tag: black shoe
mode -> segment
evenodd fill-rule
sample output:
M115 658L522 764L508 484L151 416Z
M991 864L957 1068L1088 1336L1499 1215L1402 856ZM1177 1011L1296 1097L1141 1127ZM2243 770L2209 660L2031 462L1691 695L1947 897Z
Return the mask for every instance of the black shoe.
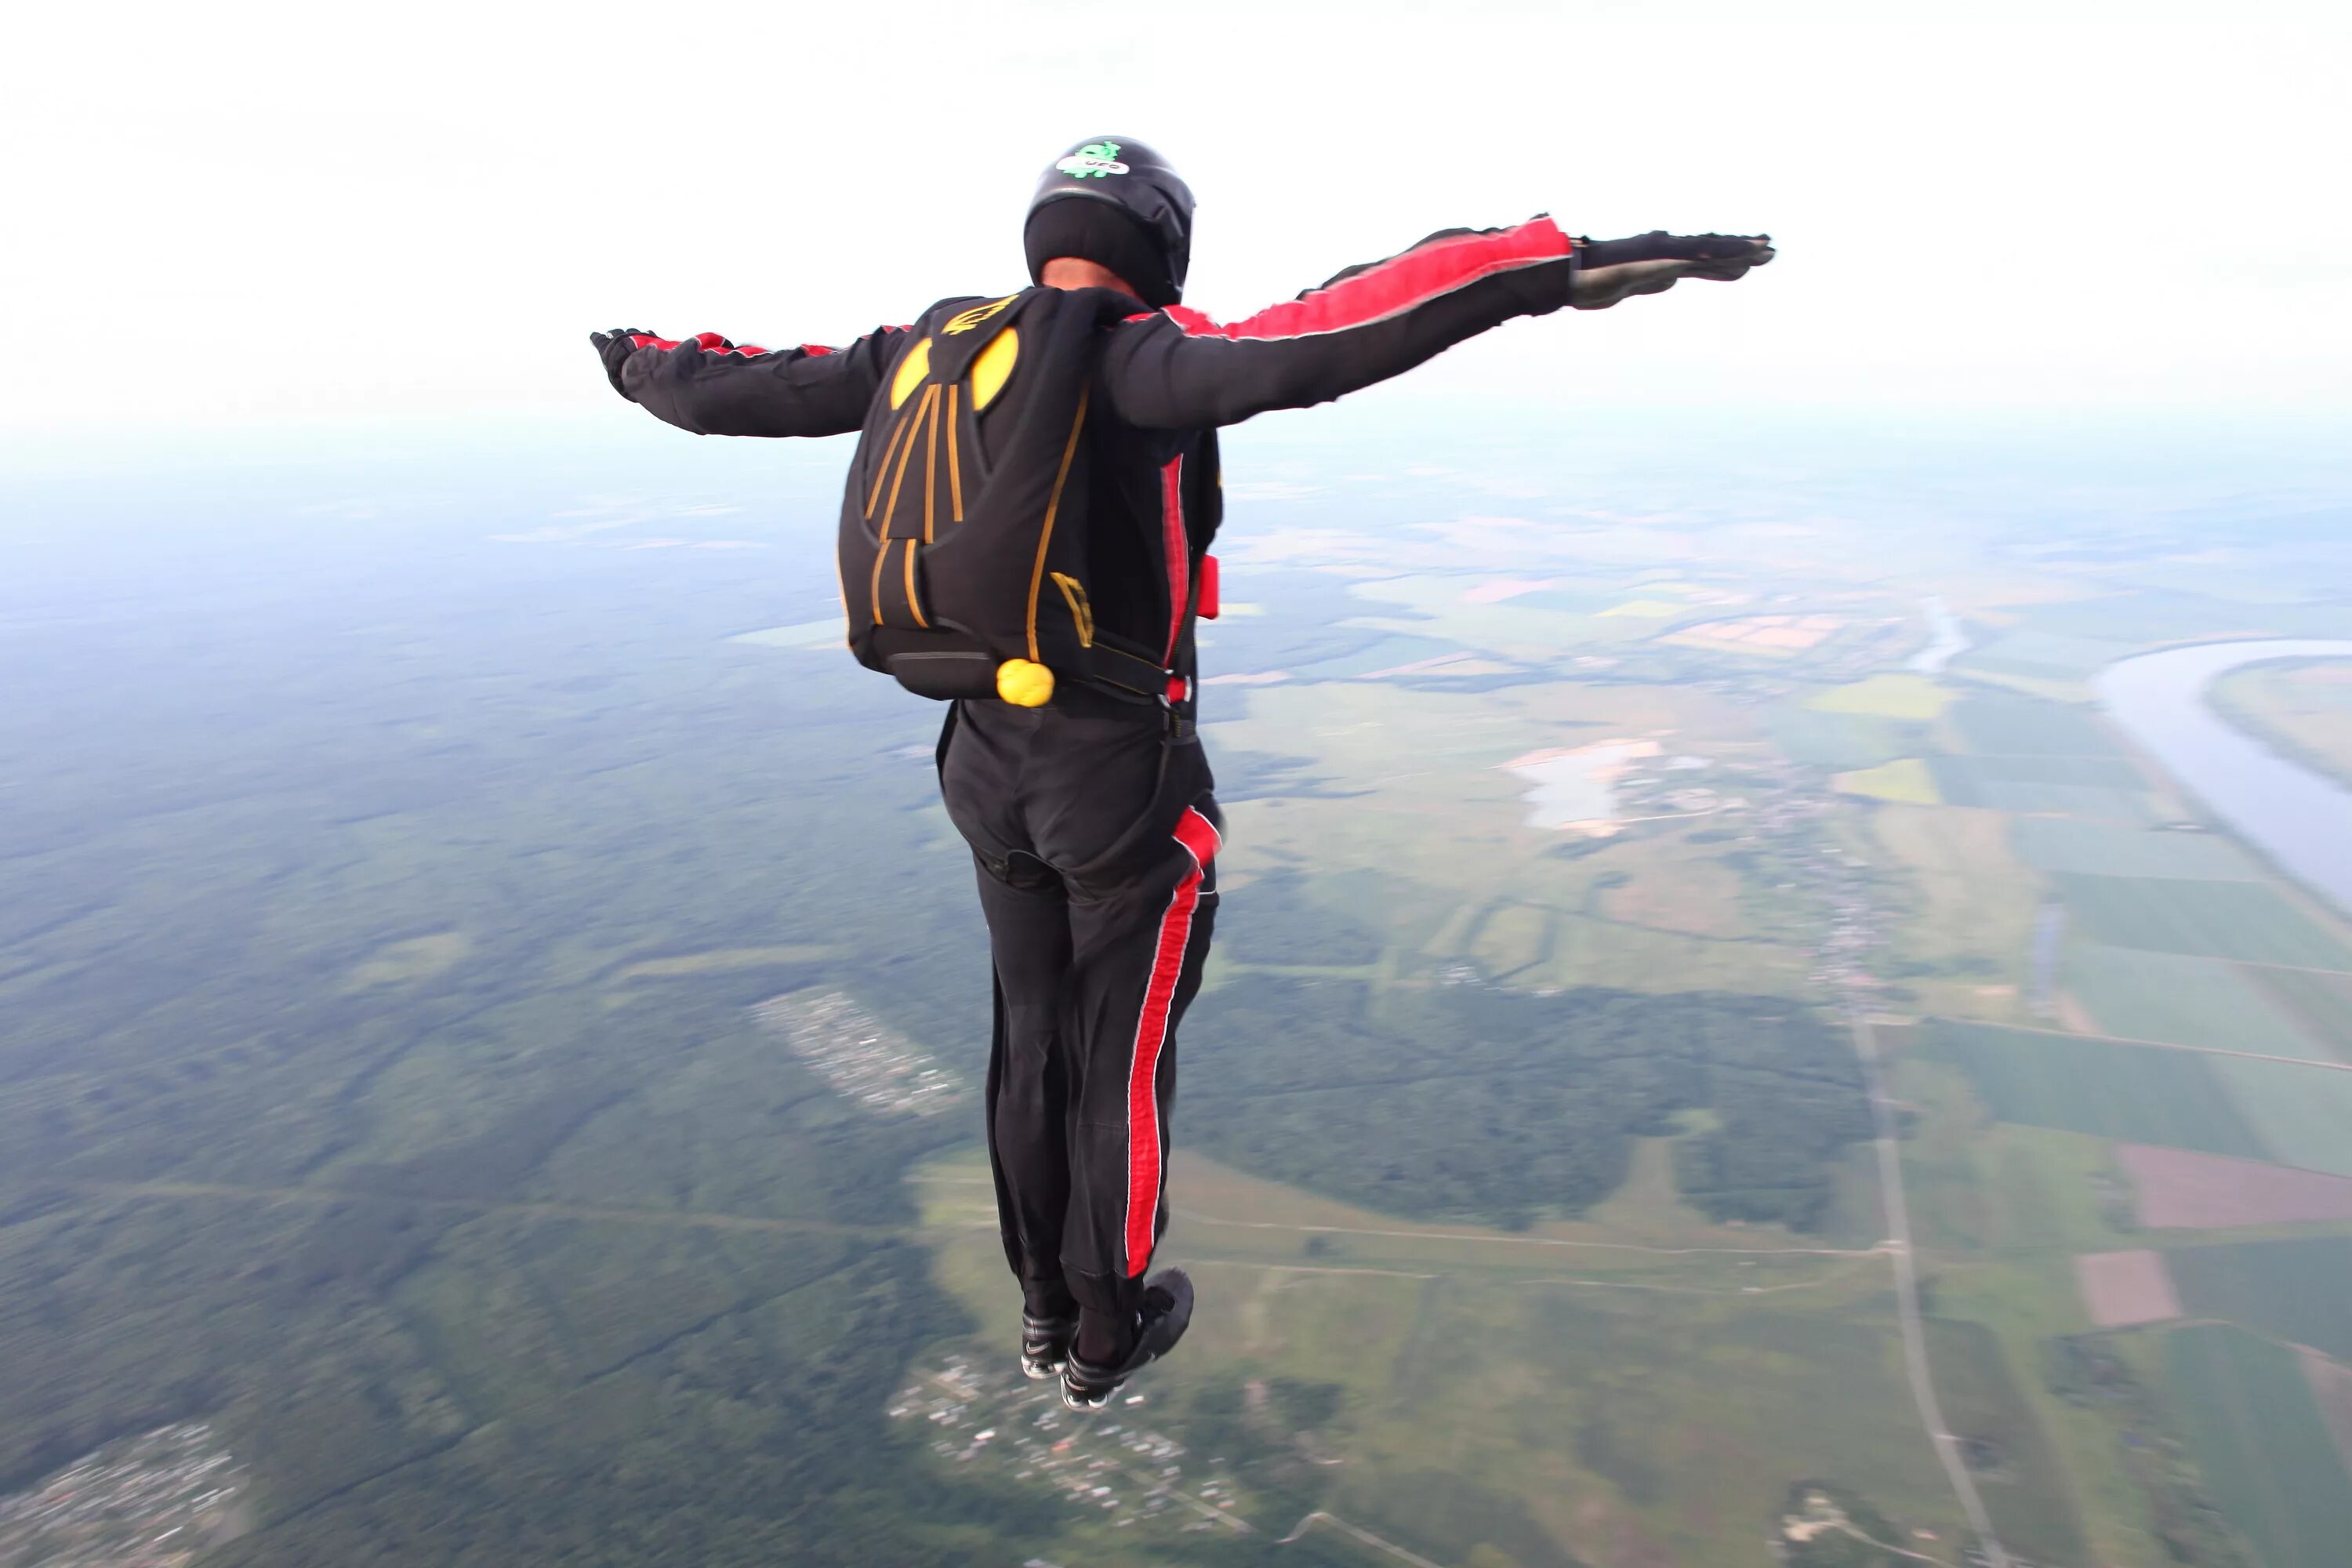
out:
M1020 1357L1023 1373L1028 1379L1040 1381L1056 1377L1064 1372L1079 1323L1076 1310L1060 1317L1040 1318L1023 1311Z
M1115 1367L1096 1366L1071 1353L1063 1373L1062 1399L1066 1407L1079 1411L1101 1410L1132 1374L1171 1351L1187 1330L1193 1307L1193 1287L1182 1269L1170 1268L1154 1277L1148 1284L1139 1317L1137 1341L1126 1362Z

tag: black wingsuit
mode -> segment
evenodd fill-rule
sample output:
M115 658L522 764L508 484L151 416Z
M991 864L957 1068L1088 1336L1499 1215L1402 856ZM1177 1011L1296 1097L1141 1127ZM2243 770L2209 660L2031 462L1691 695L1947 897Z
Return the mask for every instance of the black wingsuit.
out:
M995 969L995 1022L987 1089L990 1145L1006 1254L1033 1313L1131 1313L1162 1229L1176 1026L1198 986L1216 910L1215 864L1222 824L1195 731L1194 618L1214 613L1211 543L1221 516L1215 429L1271 409L1306 406L1383 380L1506 320L1568 305L1579 244L1543 217L1505 230L1450 230L1244 320L1223 325L1180 304L1154 310L1113 289L1032 289L1001 300L945 300L908 327L880 329L845 348L740 349L713 335L676 342L640 333L609 359L618 389L661 418L697 434L862 437L844 504L845 559L872 570L843 584L852 646L880 668L888 647L916 648L945 594L946 533L981 484L1030 486L1047 528L1080 531L1087 580L1025 563L1029 645L1049 632L1069 651L1050 702L1024 708L957 686L938 752L945 805L975 853ZM1081 311L1083 359L1061 365L1076 414L1046 442L1021 424L1021 365L989 405L970 378L941 387L914 374L978 317L1003 316L1027 342L1066 330ZM904 659L887 668L926 690Z

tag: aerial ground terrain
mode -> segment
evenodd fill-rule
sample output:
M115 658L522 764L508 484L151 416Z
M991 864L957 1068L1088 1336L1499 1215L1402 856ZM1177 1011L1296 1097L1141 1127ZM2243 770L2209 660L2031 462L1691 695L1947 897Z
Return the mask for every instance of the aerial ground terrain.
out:
M1492 435L1394 447L1233 443L1223 616L1203 633L1204 724L1229 826L1216 956L1181 1038L1169 1259L1193 1271L1202 1306L1179 1355L1089 1421L1010 1374L1013 1314L978 1134L988 992L970 867L931 786L937 715L842 653L825 542L833 452L657 447L658 476L558 459L500 486L380 461L212 478L236 498L187 516L168 476L83 515L57 489L0 581L0 1564L1442 1564L1448 1568L2341 1567L2352 1500L2352 923L2156 762L2099 704L2093 678L2134 653L2207 640L2347 635L2352 570L2339 510L2185 479L2170 489L1986 479L1978 458L1832 476L1793 456L1580 455L1572 440ZM2299 766L2352 772L2352 662L2304 659L2225 677L2217 708Z

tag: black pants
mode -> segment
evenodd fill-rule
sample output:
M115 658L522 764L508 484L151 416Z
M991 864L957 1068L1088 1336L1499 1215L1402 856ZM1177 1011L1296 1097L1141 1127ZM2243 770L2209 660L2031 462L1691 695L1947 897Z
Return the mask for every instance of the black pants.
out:
M1076 688L1034 710L992 700L958 702L940 743L940 784L950 815L974 849L994 969L994 1026L987 1087L989 1143L1005 1252L1031 1310L1131 1315L1165 1219L1165 1169L1175 1082L1175 1026L1199 986L1217 904L1213 865L1220 821L1198 741L1171 739L1165 713Z

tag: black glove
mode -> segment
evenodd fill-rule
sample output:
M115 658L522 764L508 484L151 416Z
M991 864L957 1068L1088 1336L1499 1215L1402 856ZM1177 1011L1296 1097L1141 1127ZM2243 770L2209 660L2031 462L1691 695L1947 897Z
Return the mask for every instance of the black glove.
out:
M622 383L622 365L636 351L638 338L652 338L653 334L635 329L615 329L609 332L591 332L591 341L600 356L609 381L614 391L625 398L630 397Z
M1597 268L1627 262L1666 259L1740 261L1751 267L1769 260L1773 254L1769 236L1747 237L1717 235L1675 236L1661 230L1632 237L1601 242L1579 237L1579 259L1584 267Z
M1631 296L1663 292L1685 277L1728 282L1744 277L1752 268L1769 263L1776 254L1767 236L1675 236L1656 230L1647 235L1601 242L1580 238L1570 303L1580 310L1604 310Z

